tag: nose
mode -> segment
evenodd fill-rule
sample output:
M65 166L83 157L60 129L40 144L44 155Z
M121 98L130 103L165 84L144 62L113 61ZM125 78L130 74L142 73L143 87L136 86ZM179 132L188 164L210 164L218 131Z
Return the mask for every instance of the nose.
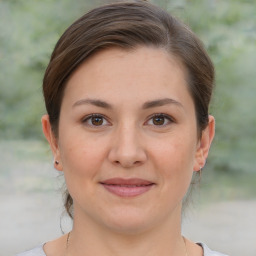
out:
M113 134L114 138L111 142L111 148L108 157L111 162L116 165L119 165L124 168L130 168L142 165L147 159L147 155L145 149L142 144L142 139L138 131L133 127L125 127L123 126L118 129L114 135Z

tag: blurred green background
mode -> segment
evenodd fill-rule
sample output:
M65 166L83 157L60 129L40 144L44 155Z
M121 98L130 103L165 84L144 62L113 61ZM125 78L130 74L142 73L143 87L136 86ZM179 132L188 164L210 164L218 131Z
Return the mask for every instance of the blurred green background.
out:
M216 88L211 107L211 113L215 116L217 124L215 141L212 147L201 185L206 199L231 199L256 197L256 99L256 71L255 67L256 61L256 0L189 0L165 1L151 1L166 9L184 21L194 30L204 43L215 64L216 70ZM2 154L2 163L22 158L22 161L33 158L45 160L49 158L49 150L42 136L40 118L45 111L41 91L42 77L55 43L66 27L87 10L105 1L59 0L47 0L43 1L27 0L0 0L0 7L0 139L0 147ZM2 176L9 171L3 163L0 170Z

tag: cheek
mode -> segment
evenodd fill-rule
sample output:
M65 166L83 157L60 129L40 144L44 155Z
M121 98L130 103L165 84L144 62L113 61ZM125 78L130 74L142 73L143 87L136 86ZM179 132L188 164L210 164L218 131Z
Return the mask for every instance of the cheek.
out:
M86 176L95 176L97 172L100 168L100 164L104 158L105 153L104 152L104 148L96 143L92 143L92 141L88 140L71 140L69 139L62 144L60 148L62 163L63 161L63 167L64 173L68 173L73 176L79 176L77 177Z
M172 187L185 187L189 186L191 179L193 171L194 158L195 154L195 145L192 141L187 140L183 138L176 137L175 139L171 139L157 144L157 147L154 147L154 151L152 148L151 155L156 169L158 169L158 174L164 183L168 184L172 183Z
M89 203L88 199L89 198L94 198L95 190L95 185L99 180L101 169L102 157L103 153L99 147L91 146L86 143L78 143L70 144L63 149L61 155L63 163L63 168L66 185L70 194L75 202L85 204ZM88 202L83 202L83 200L88 201Z
M195 154L195 143L186 139L187 138L181 137L182 138L177 137L176 138L167 140L162 142L158 141L157 146L152 149L152 153L154 151L156 161L158 159L160 162L166 166L170 166L178 168L178 169L189 165L189 163L193 163L193 161Z

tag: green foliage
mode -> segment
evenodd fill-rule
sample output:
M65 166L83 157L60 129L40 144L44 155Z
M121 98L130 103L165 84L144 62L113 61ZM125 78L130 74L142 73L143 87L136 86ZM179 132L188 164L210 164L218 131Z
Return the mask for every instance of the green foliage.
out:
M0 14L1 18L0 29L0 71L0 137L5 138L37 138L41 136L40 117L44 112L44 108L41 90L41 83L43 74L48 62L53 48L59 37L66 27L77 17L89 7L84 1L76 1L76 4L69 0L48 0L44 1L22 0L5 1L0 1Z
M256 1L187 1L186 10L187 19L190 25L197 34L201 37L214 61L216 69L216 90L211 110L216 118L216 136L210 157L211 168L224 172L231 171L255 171L256 141L256 128L255 130L256 117L254 110L256 107L255 95L256 97L256 85L254 81L256 80L255 66L256 46L256 18L255 14L256 6Z
M216 66L216 85L215 96L212 103L211 110L216 119L216 137L209 160L209 168L224 172L247 171L255 171L256 141L256 119L254 111L256 107L256 102L254 98L256 94L256 74L255 69L256 43L256 2L252 0L227 0L223 1L209 0L162 0L160 1L152 1L184 20L203 41ZM44 111L41 89L41 82L44 70L47 64L52 50L57 40L66 27L89 8L97 5L102 1L64 0L47 0L43 1L25 0L1 0L0 5L0 14L1 18L0 27L0 125L0 138L37 138L41 137L40 118Z

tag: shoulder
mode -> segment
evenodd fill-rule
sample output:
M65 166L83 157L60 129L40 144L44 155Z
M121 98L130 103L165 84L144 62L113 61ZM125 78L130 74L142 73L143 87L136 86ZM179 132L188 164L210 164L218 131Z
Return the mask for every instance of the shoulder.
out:
M46 255L43 249L43 245L41 245L37 247L28 251L21 253L20 253L15 256L46 256Z
M196 243L199 245L203 248L204 254L204 256L228 256L228 255L220 253L220 252L213 251L208 248L205 244L201 243Z

